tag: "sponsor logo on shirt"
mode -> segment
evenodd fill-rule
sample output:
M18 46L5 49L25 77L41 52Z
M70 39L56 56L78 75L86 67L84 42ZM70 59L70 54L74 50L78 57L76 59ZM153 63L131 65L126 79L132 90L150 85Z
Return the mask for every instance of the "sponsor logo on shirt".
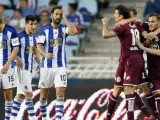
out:
M55 39L51 39L50 42L50 47L58 46L62 46L63 41L62 40L61 38L57 38Z

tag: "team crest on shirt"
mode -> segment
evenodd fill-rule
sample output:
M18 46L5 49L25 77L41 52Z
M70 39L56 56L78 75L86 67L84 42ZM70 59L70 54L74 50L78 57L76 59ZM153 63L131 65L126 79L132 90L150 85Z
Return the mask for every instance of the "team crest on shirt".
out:
M31 47L32 46L27 46L26 49L26 53L28 53L29 55Z
M121 77L119 76L115 79L117 82L121 82Z
M6 42L1 42L1 47L4 49L6 49L7 45L6 46Z
M160 49L160 47L158 43L154 42L150 44L152 45L149 46L149 48L156 49Z
M63 40L62 42L62 38L57 38L55 39L51 39L50 42L50 47L58 46L62 46Z
M156 36L155 39L156 42L160 41L159 40L158 36Z

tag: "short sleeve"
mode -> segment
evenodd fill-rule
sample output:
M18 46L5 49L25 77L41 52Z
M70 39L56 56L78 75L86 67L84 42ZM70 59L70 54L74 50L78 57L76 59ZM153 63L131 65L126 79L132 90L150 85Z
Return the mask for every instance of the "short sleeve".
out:
M20 45L19 39L18 38L17 33L15 29L13 29L12 32L11 39L11 43L12 47L15 47Z
M118 26L114 29L113 30L114 33L118 36L122 35L123 33L124 35L125 30L124 32L124 27L125 26L121 25L119 26Z
M46 36L44 31L43 28L41 28L41 32L39 36L38 36L36 40L37 44L44 44L46 39Z
M36 40L37 44L44 44L45 42L45 38L47 38L43 35L42 35L38 36L38 38Z

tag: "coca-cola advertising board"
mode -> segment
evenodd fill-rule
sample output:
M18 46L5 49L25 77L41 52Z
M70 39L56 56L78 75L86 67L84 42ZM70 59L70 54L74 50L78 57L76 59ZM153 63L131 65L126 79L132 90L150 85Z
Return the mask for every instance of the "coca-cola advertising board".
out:
M67 89L66 94L66 96L64 108L64 115L62 120L104 120L107 110L106 110L108 95L113 85L113 80L90 80L76 81L78 80L72 81L72 80L68 83L72 82L71 83ZM113 114L112 120L127 120L124 96L124 93L121 93L121 94L115 108L115 112ZM54 112L55 104L55 91L53 87L49 92L49 96L47 110L48 115L47 113L48 120L55 120L55 110ZM39 96L40 90L36 87L34 87L33 95L34 105L37 117L41 120L40 112L39 111L40 104L38 100L39 100ZM29 120L29 117L26 111L25 105L26 104L22 103L20 111L16 120ZM140 120L144 117L143 116L140 110L136 108L134 112L135 118L135 120ZM4 116L4 112L0 112L0 116ZM0 120L4 120L2 119L0 119Z

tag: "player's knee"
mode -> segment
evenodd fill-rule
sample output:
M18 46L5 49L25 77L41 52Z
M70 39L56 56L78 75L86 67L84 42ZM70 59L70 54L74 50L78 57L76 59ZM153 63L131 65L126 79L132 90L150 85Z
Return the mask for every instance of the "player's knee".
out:
M65 94L63 91L60 91L56 93L57 98L63 98Z
M25 94L25 98L32 98L33 94L32 92L26 92Z
M61 88L56 88L56 96L57 98L61 98L65 96L65 88L63 87L59 87Z
M17 94L16 97L17 98L22 100L26 98L25 97L23 94Z
M142 90L145 96L150 94L151 92L148 84L143 84L145 85L141 85L140 87Z
M114 87L113 92L113 96L118 97L123 89L123 87Z
M8 90L4 90L4 94L5 100L10 101L12 101L12 89L6 89Z
M135 92L136 88L137 87L131 86L124 86L124 93L127 94L133 94Z

